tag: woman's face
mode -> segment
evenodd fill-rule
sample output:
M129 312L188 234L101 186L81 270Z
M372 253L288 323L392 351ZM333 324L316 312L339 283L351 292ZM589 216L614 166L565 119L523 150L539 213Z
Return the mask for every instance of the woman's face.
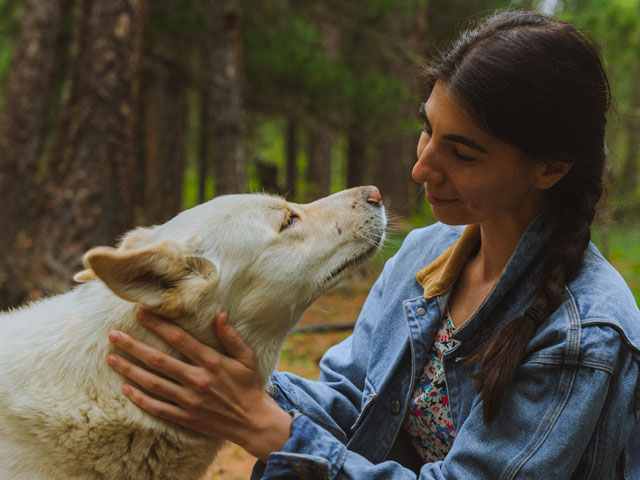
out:
M543 191L536 186L536 177L540 164L526 160L518 149L492 136L482 129L448 91L445 83L437 81L427 102L420 109L425 124L417 148L417 161L412 172L414 180L424 183L428 200L431 205L434 216L441 222L452 225L462 225L475 223L505 225L501 222L516 222L526 226L542 208L544 200Z

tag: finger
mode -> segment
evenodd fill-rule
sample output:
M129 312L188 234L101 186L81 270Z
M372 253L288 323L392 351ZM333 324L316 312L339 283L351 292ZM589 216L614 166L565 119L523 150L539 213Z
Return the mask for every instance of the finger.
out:
M185 410L177 406L154 398L142 391L130 385L124 384L121 391L134 403L152 415L158 417L189 427L190 419Z
M151 393L165 399L184 406L185 405L187 396L184 391L183 387L169 380L154 374L135 364L123 358L111 353L107 358L108 364L118 372Z
M196 364L201 365L204 363L204 358L216 351L198 341L181 328L152 312L145 310L139 310L136 314L139 321L147 328L155 333L166 341L170 345L188 358Z
M182 384L185 384L193 366L181 361L134 338L120 331L113 331L109 333L109 340L116 346L121 349L151 368L177 381Z
M218 339L229 355L247 367L254 367L256 362L254 352L246 344L234 328L228 324L228 315L224 312L216 317L215 327Z

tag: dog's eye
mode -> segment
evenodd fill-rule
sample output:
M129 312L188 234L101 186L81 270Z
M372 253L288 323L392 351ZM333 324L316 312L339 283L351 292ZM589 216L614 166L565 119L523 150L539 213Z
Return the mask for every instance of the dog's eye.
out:
M288 211L281 226L280 232L281 231L292 226L298 219L299 218L297 214Z

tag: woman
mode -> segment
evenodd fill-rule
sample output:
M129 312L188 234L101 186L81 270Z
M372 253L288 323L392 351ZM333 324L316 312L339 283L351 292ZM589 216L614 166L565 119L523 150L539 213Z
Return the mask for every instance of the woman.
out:
M283 372L273 375L269 395L260 389L253 355L220 316L215 326L230 356L218 355L160 318L142 313L141 321L193 359L193 365L164 357L162 371L178 383L164 381L116 356L108 360L117 370L172 403L163 402L129 386L122 387L131 400L153 413L209 435L231 439L259 458L252 478L330 478L343 479L438 478L472 479L523 478L640 478L640 313L624 281L589 242L590 226L603 186L605 116L611 99L607 79L595 45L570 25L532 12L505 12L485 20L475 29L464 33L452 49L426 70L427 101L419 109L424 122L413 178L424 184L438 224L411 232L395 257L388 261L364 305L353 335L328 351L321 363L322 375L316 383ZM156 352L126 335L111 335L115 344L148 364Z

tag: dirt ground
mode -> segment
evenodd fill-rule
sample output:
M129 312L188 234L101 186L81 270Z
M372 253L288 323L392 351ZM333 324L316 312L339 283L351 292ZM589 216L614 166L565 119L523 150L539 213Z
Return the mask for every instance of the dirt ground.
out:
M373 280L369 275L359 275L348 279L316 301L305 313L298 327L332 323L341 324L355 321ZM332 331L321 333L293 333L285 344L278 369L293 372L306 378L316 379L319 373L318 363L324 352L330 347L348 336L350 331ZM244 480L249 478L256 459L235 444L227 444L211 466L203 480Z

